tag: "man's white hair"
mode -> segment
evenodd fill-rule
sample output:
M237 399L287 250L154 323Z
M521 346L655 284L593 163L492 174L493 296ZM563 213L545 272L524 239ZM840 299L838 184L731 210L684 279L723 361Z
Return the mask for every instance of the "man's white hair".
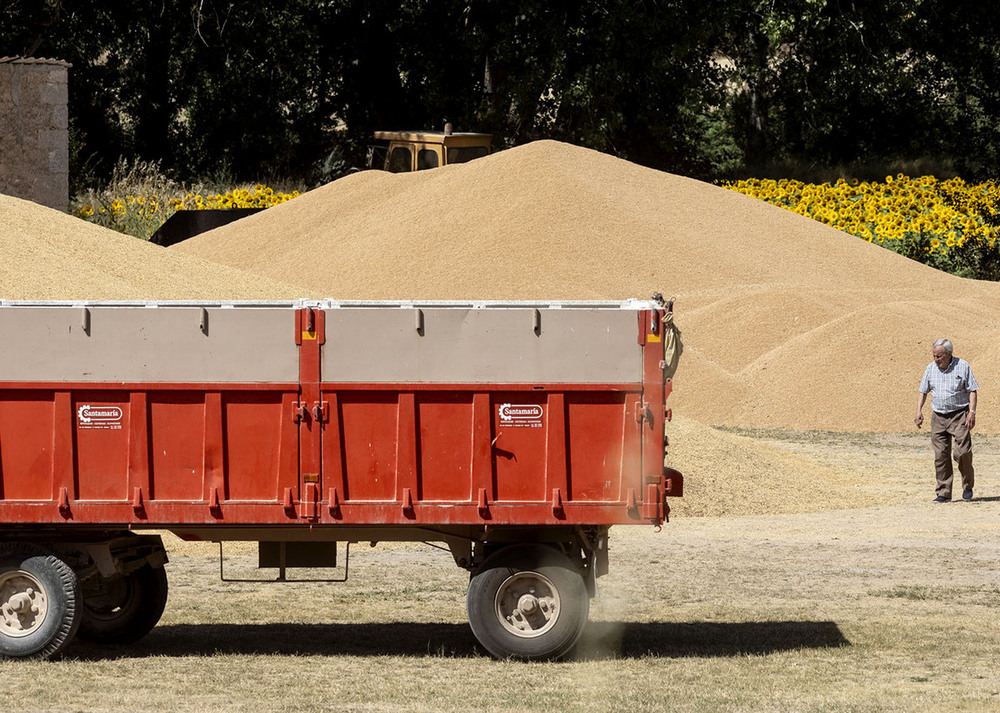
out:
M932 348L942 347L947 354L953 354L953 346L950 340L942 338L937 340L933 343Z

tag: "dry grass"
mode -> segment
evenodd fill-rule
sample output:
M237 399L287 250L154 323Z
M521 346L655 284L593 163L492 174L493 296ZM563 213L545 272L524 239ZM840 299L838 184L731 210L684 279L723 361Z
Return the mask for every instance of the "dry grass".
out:
M995 515L1000 497L990 475L1000 471L1000 442L986 438L976 443L980 482L977 502L934 506L927 442L909 436L762 433L767 446L822 467L824 459L854 473L868 491L890 490L894 503L817 513L731 517L677 517L658 534L642 527L613 530L612 573L601 581L588 630L573 661L548 664L496 662L483 655L466 624L464 609L465 576L443 552L418 545L354 546L348 584L251 585L219 583L211 546L172 548L170 600L162 624L131 648L73 645L63 661L0 663L6 682L0 702L29 710L144 711L535 711L994 711L1000 704L1000 678L994 662L1000 642L1000 525Z

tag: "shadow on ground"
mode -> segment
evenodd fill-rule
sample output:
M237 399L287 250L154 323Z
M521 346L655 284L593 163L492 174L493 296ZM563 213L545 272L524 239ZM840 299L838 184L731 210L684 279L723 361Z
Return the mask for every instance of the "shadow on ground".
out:
M129 645L99 645L78 641L67 652L67 659L96 660L158 656L186 657L225 654L250 655L389 656L436 656L462 658L486 655L477 643L468 625L451 623L371 623L363 624L185 624L160 626L139 642ZM580 660L650 657L724 657L746 655L761 655L805 648L831 648L850 644L834 622L775 621L754 623L647 623L591 622L581 639L573 658Z
M577 646L576 658L630 658L647 656L673 658L694 657L724 657L748 655L762 655L806 648L832 648L850 645L834 621L766 621L733 623L716 622L666 623L635 623L591 622Z

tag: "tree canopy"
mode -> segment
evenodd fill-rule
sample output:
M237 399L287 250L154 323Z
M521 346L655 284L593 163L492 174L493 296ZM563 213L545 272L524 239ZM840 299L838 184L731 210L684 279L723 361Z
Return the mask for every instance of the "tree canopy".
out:
M326 180L348 167L361 165L373 130L440 127L449 119L458 129L491 132L500 147L551 137L608 152L650 166L707 179L817 167L850 170L924 163L971 178L997 176L1000 162L1000 44L1000 5L964 0L700 0L291 0L236 3L223 0L159 0L126 6L106 0L10 0L0 12L0 54L53 57L70 61L71 140L76 178L102 179L118 159L155 161L181 181L210 176L247 180L275 177Z

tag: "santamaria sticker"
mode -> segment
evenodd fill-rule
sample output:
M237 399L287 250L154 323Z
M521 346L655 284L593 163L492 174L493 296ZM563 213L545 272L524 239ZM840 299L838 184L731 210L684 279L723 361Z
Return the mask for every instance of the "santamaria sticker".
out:
M122 408L115 406L96 406L85 404L79 406L77 410L78 422L78 428L85 429L119 430L122 428L123 412Z
M528 427L539 428L543 426L544 406L536 404L517 404L505 403L498 406L499 421L501 426L516 427Z

